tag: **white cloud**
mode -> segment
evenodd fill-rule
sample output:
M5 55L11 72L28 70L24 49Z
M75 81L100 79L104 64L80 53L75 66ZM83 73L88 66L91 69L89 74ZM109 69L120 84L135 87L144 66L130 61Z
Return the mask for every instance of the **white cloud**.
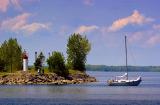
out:
M93 0L83 0L83 3L88 6L92 6L93 4Z
M21 9L20 0L0 0L0 11L2 12L6 12L10 4L11 5L12 5L16 8Z
M154 35L150 37L146 42L146 44L150 47L152 47L158 44L160 44L160 35Z
M21 3L27 3L25 2L30 3L31 3L35 1L36 1L36 2L40 0L0 0L0 12L6 12L7 11L9 6L13 7L19 10L23 10L22 9Z
M154 26L153 24L153 29L158 30L160 30L160 24L155 24Z
M24 25L21 29L29 33L32 33L37 31L41 29L49 29L49 24L35 23L31 23L33 24Z
M84 33L93 31L99 28L99 27L95 25L87 26L83 25L79 27L78 27L75 32L76 33Z
M128 25L129 24L134 24L141 25L145 23L147 23L153 21L153 19L151 18L146 17L139 13L139 11L135 10L132 15L124 18L119 19L113 22L113 23L110 27L109 26L107 30L110 32L114 32L119 30Z
M153 29L151 27L151 29L143 31L140 31L128 34L130 36L128 38L129 42L137 46L144 48L150 48L154 47L158 45L160 45L160 37L159 30Z
M9 4L9 0L0 0L0 11L5 12L6 12L7 9Z
M27 13L23 13L23 14L17 16L13 18L11 18L2 22L1 25L1 27L0 28L6 30L10 30L14 32L18 32L20 31L29 33L33 33L41 29L49 29L49 24L39 23L34 22L32 23L28 23L27 19L29 18L31 14Z
M131 44L132 43L139 41L144 37L144 33L142 32L137 32L133 33L129 38L128 40Z
M9 29L13 31L16 31L20 29L25 25L27 24L27 19L29 18L30 14L28 13L24 13L22 14L17 16L13 18L11 18L2 22L1 27L1 28L5 29Z

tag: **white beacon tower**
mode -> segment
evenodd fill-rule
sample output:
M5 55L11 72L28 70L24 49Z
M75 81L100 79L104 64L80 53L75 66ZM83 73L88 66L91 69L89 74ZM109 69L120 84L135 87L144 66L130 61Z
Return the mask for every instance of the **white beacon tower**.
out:
M28 56L25 50L24 49L23 56L23 71L27 71L28 69Z

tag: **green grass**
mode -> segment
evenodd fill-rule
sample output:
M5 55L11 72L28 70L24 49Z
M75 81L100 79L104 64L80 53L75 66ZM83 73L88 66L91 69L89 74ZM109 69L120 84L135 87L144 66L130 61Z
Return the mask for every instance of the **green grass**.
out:
M3 76L8 75L12 75L12 74L16 75L20 75L20 71L17 71L12 73L8 72L0 72L0 77Z
M73 70L69 69L69 74L73 74L71 75L78 74L84 74L84 72L77 70Z
M0 77L5 75L9 75L14 74L15 75L19 75L22 70L17 71L12 73L8 72L0 72ZM83 74L86 72L81 72L83 71L69 69L69 74L73 75L76 74ZM33 68L35 67L29 67L28 71L26 72L33 74L37 74L37 71ZM51 73L48 68L49 67L44 67L44 73L47 74Z
M0 72L0 76L9 75L11 73L4 72Z

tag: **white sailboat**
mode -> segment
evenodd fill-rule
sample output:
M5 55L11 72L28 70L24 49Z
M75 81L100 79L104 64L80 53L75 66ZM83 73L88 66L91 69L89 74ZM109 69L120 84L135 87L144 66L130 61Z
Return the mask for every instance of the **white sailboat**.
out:
M138 86L142 80L140 76L136 79L134 80L132 80L128 79L128 71L127 56L127 38L125 35L125 45L126 59L126 69L127 71L124 75L120 76L116 76L116 78L115 79L111 79L107 81L108 85L111 86Z

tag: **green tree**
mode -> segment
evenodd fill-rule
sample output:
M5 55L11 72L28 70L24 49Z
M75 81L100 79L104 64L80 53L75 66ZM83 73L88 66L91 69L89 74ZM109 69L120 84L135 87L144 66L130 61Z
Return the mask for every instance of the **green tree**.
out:
M85 71L85 69L86 57L89 52L91 49L91 45L85 35L83 38L83 36L79 34L75 34L75 33L71 35L68 40L67 48L67 52L68 56L67 61L69 68L76 70Z
M12 72L18 70L20 70L22 67L22 49L20 45L18 44L17 39L10 38L8 41L4 41L4 44L3 42L0 48L0 58L4 63L4 71L8 71Z
M47 59L47 63L49 67L50 72L52 72L57 73L55 74L65 77L69 76L68 75L68 71L65 66L65 59L62 53L56 51L54 52L53 52L51 56Z
M3 72L5 67L5 65L4 61L0 59L0 72Z
M43 64L45 60L45 57L43 53L41 51L40 53L36 60L34 64L35 68L35 70L39 70L37 69L42 70Z

